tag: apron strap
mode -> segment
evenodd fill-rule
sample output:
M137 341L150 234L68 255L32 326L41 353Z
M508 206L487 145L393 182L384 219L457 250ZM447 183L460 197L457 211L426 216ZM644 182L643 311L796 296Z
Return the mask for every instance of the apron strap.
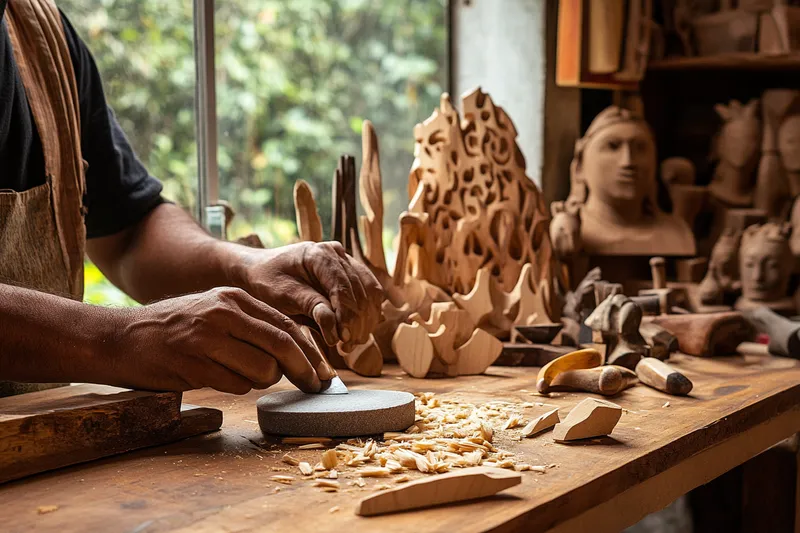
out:
M83 265L85 249L85 227L83 217L83 198L85 187L85 168L80 145L80 111L76 79L60 13L52 0L9 0L7 7L7 24L18 69L42 144L46 173L52 184L55 220L64 263L70 282L70 293L73 298L81 300L83 291Z

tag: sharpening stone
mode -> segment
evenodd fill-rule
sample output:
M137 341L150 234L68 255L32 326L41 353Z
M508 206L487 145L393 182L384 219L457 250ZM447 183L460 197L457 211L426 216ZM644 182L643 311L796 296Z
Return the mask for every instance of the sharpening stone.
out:
M372 435L390 431L404 431L415 422L415 397L408 392L376 390L350 390L348 394L309 394L296 390L270 393L260 398L257 403L259 426L264 434L317 437L350 437Z

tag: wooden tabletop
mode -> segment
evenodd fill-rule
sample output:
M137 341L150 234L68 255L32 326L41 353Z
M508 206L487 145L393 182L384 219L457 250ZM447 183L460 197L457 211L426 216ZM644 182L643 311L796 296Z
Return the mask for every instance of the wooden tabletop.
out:
M557 465L543 473L523 472L523 483L500 495L480 502L371 518L357 517L353 512L356 502L386 480L368 479L365 489L346 485L356 474L340 469L343 491L328 494L301 480L287 487L270 479L289 467L279 461L285 452L296 448L263 439L256 422L255 402L260 392L238 397L205 390L185 394L185 402L223 409L225 419L221 432L28 478L0 486L2 529L7 532L70 531L184 532L311 531L346 533L365 530L402 533L430 531L511 531L570 530L615 531L670 503L676 497L751 458L764 449L800 430L800 364L793 360L763 356L741 356L711 360L678 355L672 361L696 384L690 398L672 397L638 384L612 400L626 409L611 437L575 444L557 444L547 435L502 444L531 465ZM388 367L381 379L369 379L342 372L343 379L352 388L378 388L432 392L474 404L490 399L542 403L523 412L527 420L556 406L564 408L562 416L587 394L558 392L547 398L534 395L536 369L491 367L486 375L453 379L423 380L408 378L396 367ZM314 464L319 460L320 450L298 451L291 454Z

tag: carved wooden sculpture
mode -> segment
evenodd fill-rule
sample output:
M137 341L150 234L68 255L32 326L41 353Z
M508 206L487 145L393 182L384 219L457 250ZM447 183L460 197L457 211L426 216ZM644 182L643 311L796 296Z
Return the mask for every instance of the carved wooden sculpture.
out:
M573 408L563 421L554 427L553 437L556 442L562 442L604 436L610 434L622 416L622 408L610 402L593 398L586 398Z
M755 171L757 165L761 140L761 123L758 111L759 101L754 99L744 105L733 99L728 105L716 104L715 110L723 122L711 156L718 161L709 189L711 194L724 205L730 207L744 207L751 206L753 202Z
M787 212L792 198L800 193L800 189L797 177L799 165L797 151L800 146L800 123L796 117L800 103L800 91L787 89L772 89L764 92L762 96L762 103L764 124L761 160L759 164L754 206L766 212L770 217L779 218Z
M382 180L380 168L378 140L374 128L368 119L362 122L362 165L360 170L359 189L361 203L366 214L360 218L365 240L365 258L371 265L373 270L377 269L388 273L385 257L382 238L383 232L383 203Z
M736 348L740 343L754 339L754 331L752 327L739 312L724 312L707 314L665 315L649 318L648 321L661 326L677 337L680 351L686 354L707 357L722 355L730 355L736 353Z
M640 333L639 328L642 318L642 309L623 294L614 294L599 304L586 321L586 325L601 333L603 341L607 346L606 363L622 366L633 370L640 359L650 355L649 347Z
M698 288L700 302L705 306L720 306L724 304L725 296L737 292L741 287L739 280L739 251L741 236L740 232L731 228L726 228L720 236L712 249L707 272Z
M789 279L794 266L789 241L792 226L785 224L768 223L763 225L755 225L746 229L742 237L739 255L739 265L742 287L742 295L736 303L736 309L749 309L763 305L781 314L795 314L795 302L787 294Z
M504 110L494 104L488 95L477 89L462 97L463 121L453 106L447 93L442 96L440 107L423 123L415 127L415 159L409 177L409 214L428 216L419 220L431 230L421 235L415 253L408 253L409 271L453 293L467 294L473 288L479 269L487 267L503 291L511 291L517 283L523 266L529 262L533 267L533 286L538 286L541 279L552 285L556 266L547 229L549 220L540 192L525 173L525 162L516 143L516 130ZM550 316L559 306L547 301Z
M584 136L576 142L575 153L571 166L571 189L568 201L581 205L580 212L582 241L588 254L596 255L695 255L694 237L688 225L678 217L661 211L656 200L656 154L653 134L643 118L627 110L612 106L606 109L595 118Z

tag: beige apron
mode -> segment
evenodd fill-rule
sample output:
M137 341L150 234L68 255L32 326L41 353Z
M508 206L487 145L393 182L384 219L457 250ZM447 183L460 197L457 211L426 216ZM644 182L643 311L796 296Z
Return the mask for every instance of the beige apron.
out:
M0 283L14 285L80 300L83 292L83 261L85 249L85 231L82 202L85 186L85 163L81 157L79 103L74 71L59 12L52 0L9 0L5 16L17 66L43 148L46 177L44 184L23 192L0 190ZM0 396L40 389L48 386L0 382Z

